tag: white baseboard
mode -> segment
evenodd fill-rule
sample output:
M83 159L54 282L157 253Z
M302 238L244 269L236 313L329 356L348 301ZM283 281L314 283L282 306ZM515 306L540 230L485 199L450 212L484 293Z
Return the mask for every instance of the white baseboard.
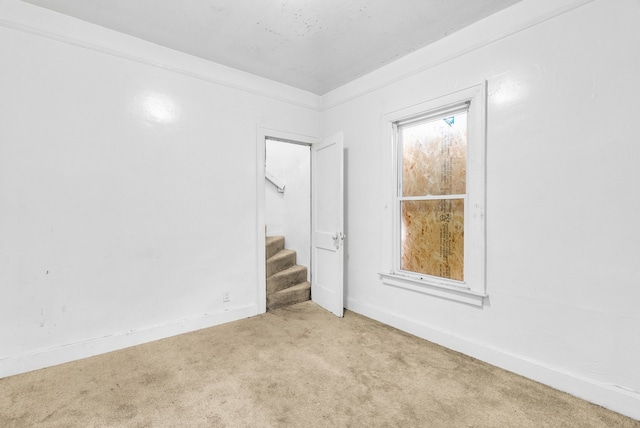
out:
M257 315L259 310L257 304L244 307L234 308L226 311L198 316L191 318L178 320L155 326L69 344L0 359L0 378L27 372L77 360L158 340L192 331L198 330Z
M346 308L356 313L363 315L440 345L552 387L624 415L640 420L640 394L626 390L620 386L601 383L564 370L548 366L520 355L512 354L507 351L435 328L417 320L408 318L358 300L346 299Z

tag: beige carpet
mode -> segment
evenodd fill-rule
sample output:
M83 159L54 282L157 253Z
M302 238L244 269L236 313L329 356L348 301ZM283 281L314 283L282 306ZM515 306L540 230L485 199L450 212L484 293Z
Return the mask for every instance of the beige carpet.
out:
M350 312L340 320L309 301L255 317L83 360L0 380L0 427L640 427L639 422L423 340Z

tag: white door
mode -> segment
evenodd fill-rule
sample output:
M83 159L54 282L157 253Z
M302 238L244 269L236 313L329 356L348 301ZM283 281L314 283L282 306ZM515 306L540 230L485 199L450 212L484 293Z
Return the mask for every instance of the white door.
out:
M343 246L344 242L343 185L343 134L339 133L312 145L312 247L311 292L313 301L338 316L343 317Z

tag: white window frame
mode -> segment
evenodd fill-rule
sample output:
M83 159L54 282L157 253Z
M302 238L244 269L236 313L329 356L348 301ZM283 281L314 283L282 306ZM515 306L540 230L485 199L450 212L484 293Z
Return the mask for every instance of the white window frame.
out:
M486 192L486 82L475 86L439 97L426 102L383 115L382 122L384 151L388 154L386 175L388 179L387 202L386 206L388 230L385 242L391 242L387 249L386 260L388 264L380 276L384 284L465 303L476 306L482 306L487 295L485 274L486 268L485 206ZM466 189L464 209L464 280L462 281L404 271L400 268L401 246L401 221L399 197L398 193L401 170L398 150L397 131L397 124L440 114L445 115L449 111L458 108L466 103L469 105L467 112L467 156Z

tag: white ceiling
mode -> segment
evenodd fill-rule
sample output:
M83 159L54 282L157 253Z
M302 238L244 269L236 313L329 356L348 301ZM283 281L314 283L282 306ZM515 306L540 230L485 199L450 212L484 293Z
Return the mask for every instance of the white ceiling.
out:
M28 2L161 45L280 82L321 95L400 57L429 44L498 11L516 3L521 0L180 0L23 0Z

